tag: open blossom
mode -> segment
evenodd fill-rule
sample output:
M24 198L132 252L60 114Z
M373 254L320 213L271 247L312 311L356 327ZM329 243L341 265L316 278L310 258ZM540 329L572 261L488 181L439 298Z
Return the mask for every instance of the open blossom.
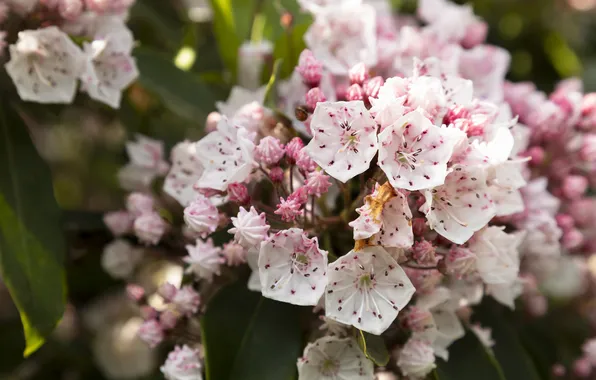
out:
M194 231L198 232L202 237L206 237L217 229L219 218L218 210L208 198L203 195L198 194L195 199L184 210L184 222Z
M141 242L150 245L156 245L164 234L168 226L167 224L157 212L150 212L142 215L135 219L133 228L136 236L138 237Z
M165 362L160 369L166 380L202 380L202 369L199 358L199 349L193 349L186 345L183 346L177 346L169 353Z
M327 252L319 248L317 238L308 238L305 232L298 228L292 228L277 233L261 244L258 262L259 271L263 295L269 298L298 305L316 305L323 294L327 283Z
M361 100L351 102L324 102L317 105L311 121L311 129L313 133L313 138L306 147L311 158L331 176L344 182L368 169L372 159L377 151L376 123Z
M186 270L187 273L193 273L198 277L211 281L214 274L219 276L220 272L220 266L226 261L221 255L221 248L214 246L211 238L205 241L197 239L195 245L187 245L186 248L188 255L183 258L183 261L190 265Z
M258 213L254 207L251 207L249 211L242 207L240 207L237 216L231 218L234 228L231 228L228 232L234 235L234 239L241 245L246 248L249 248L258 244L259 244L267 238L267 233L270 227L267 223L265 213Z
M444 237L457 244L463 244L477 231L486 226L495 214L495 207L487 191L485 173L478 170L455 170L447 176L444 185L424 191L425 204L421 206L420 211L424 212L430 227Z
M245 128L234 125L225 117L218 124L217 130L209 134L197 143L196 150L199 161L206 168L197 182L195 187L204 188L209 188L217 190L224 191L230 183L240 183L245 181L252 171L256 164L254 160L255 146L253 142L254 136L248 132Z
M412 246L413 240L412 223L411 225L412 213L408 204L407 198L403 193L395 191L388 182L382 186L377 186L374 193L366 198L366 204L356 210L360 216L349 224L354 230L354 240L373 238L370 240L376 244L388 247L408 248Z
M17 42L9 47L11 59L6 65L6 69L15 84L20 97L24 100L42 103L71 103L75 95L78 78L83 68L84 60L82 51L70 40L69 36L53 25L42 29L21 31Z
M84 50L86 57L86 63L85 70L81 75L83 90L88 93L91 98L102 102L114 108L119 108L122 96L122 91L132 83L139 75L135 60L131 55L134 40L130 32L123 23L105 34L102 29L94 41L90 43L85 43Z
M374 368L373 364L364 354L353 339L349 338L339 338L331 336L327 336L321 338L314 342L307 345L301 358L299 358L297 363L299 376L300 380L322 380L345 379L372 379L374 375L373 372Z
M393 125L386 128L379 134L379 165L387 175L388 179L394 187L410 190L420 190L442 185L447 175L447 163L451 158L455 145L461 141L464 137L463 133L455 128L437 127L419 110L415 110L398 119Z
M172 166L164 182L164 191L179 202L183 206L187 206L191 201L195 199L197 191L192 187L201 176L203 172L203 167L199 162L196 150L196 143L192 143L188 141L179 142L172 150L171 155Z
M516 279L519 272L520 259L519 258L518 247L523 239L523 235L506 234L503 230L503 228L492 226L480 231L474 235L469 244L469 250L476 255L476 267L482 280L487 284L510 284Z
M417 379L423 378L436 367L434 353L431 345L423 340L414 339L410 338L399 353L397 364L404 375Z
M200 297L198 293L191 287L193 286L186 285L176 291L175 295L173 296L172 301L178 311L182 314L189 316L197 312L200 302Z
M379 335L386 330L401 310L407 305L415 291L414 287L403 270L384 248L377 246L370 246L358 251L353 250L333 263L329 267L329 283L325 299L325 308L326 316L346 324L354 326L364 331Z

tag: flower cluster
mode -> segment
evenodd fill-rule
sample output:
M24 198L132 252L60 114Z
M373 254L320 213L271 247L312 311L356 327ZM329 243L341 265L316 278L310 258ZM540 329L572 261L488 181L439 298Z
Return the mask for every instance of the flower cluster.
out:
M504 82L510 56L503 49L485 44L486 26L469 8L440 0L420 0L418 15L424 26L414 19L392 17L388 2L353 0L301 0L300 5L314 17L305 37L306 46L290 79L280 84L277 111L264 105L265 88L234 88L227 101L217 103L217 111L207 117L207 135L196 142L182 141L172 149L170 166L163 158L163 145L143 136L126 146L131 161L118 175L124 189L130 190L126 210L105 215L113 235L134 234L141 243L171 247L179 253L191 278L181 288L164 284L157 292L167 306L158 312L144 304L145 321L138 334L152 346L162 341L178 321L199 313L200 298L193 285L209 288L221 274L246 263L252 271L247 287L273 300L315 308L324 336L307 345L298 363L299 379L374 378L374 366L346 331L353 329L376 335L398 327L406 330L409 338L391 343L395 370L412 379L425 377L435 366L435 356L448 361L450 345L465 335L465 325L487 346L494 344L488 330L469 321L470 307L488 296L513 309L520 294L532 314L545 313L546 301L542 291L568 295L578 289L563 289L557 276L575 277L576 288L582 288L581 266L567 255L594 249L594 203L585 193L596 172L596 101L592 95L581 95L575 83L564 83L549 99L528 85ZM201 370L197 352L185 346L172 352L162 370L168 379L196 378ZM124 264L104 264L114 276L125 277L137 261L110 252L131 245L122 241L105 252L105 263L121 260ZM153 181L164 175L163 192L151 192ZM137 288L135 299L143 304L144 294Z
M134 44L133 36L125 23L127 12L135 0L57 0L53 1L31 0L21 1L12 0L0 3L5 8L2 14L5 19L9 12L14 12L25 18L31 17L39 25L39 29L0 32L3 42L8 32L18 33L15 43L9 46L10 60L6 65L6 70L14 83L21 99L39 103L73 103L79 82L81 91L86 93L93 99L115 108L119 107L123 91L137 78L138 72L135 61L131 54ZM79 46L75 41L83 41ZM3 51L5 43L1 44Z

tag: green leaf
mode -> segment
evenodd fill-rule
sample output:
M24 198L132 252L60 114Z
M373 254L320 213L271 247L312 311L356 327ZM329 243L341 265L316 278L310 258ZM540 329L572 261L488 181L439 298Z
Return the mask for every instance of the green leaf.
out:
M29 355L38 349L44 343L44 339L52 332L64 312L66 287L64 279L63 260L65 250L60 220L61 214L54 198L51 175L47 166L38 154L30 138L25 124L16 111L4 102L0 106L0 197L0 267L3 278L20 313L26 341L25 356Z
M482 326L491 328L492 332L492 336L495 343L493 350L496 357L502 367L507 379L539 380L541 378L531 358L525 349L517 333L514 328L514 323L513 312L491 299L486 299L482 304L475 308L474 319L482 324Z
M363 331L359 330L358 331L357 341L359 346L368 358L374 362L378 366L385 366L389 362L390 356L387 350L385 342L381 336L373 335Z
M206 380L233 380L237 379L250 380L287 380L296 378L296 362L302 351L303 345L303 336L301 328L301 315L306 309L292 305L278 302L262 297L259 293L248 291L245 280L241 280L223 289L209 302L207 312L201 321L206 367Z
M283 63L280 73L280 78L286 78L290 76L297 64L300 53L304 50L306 46L303 37L305 33L310 25L310 20L306 20L305 22L295 25L289 33L283 33L275 42L273 55L275 59L283 59Z
M274 62L273 70L267 85L265 93L264 98L263 104L267 107L272 108L276 108L275 105L277 101L276 96L276 90L275 92L277 82L279 78L279 74L280 68L283 62L283 59L279 59Z
M446 362L441 359L437 359L437 369L433 375L436 379L443 380L506 380L498 363L490 352L488 352L473 332L468 330L463 338L452 344L449 348L449 360Z
M140 73L139 80L140 84L157 95L171 111L187 119L197 121L202 124L208 115L214 108L215 98L206 84L201 81L199 77L192 73L179 70L167 56L148 48L139 48L134 51Z

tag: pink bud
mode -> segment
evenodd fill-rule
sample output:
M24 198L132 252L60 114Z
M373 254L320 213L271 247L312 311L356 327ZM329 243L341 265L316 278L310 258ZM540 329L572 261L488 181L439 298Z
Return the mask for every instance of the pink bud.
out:
M326 175L321 171L316 170L308 174L307 182L305 186L307 190L309 195L313 195L319 197L328 191L332 184L329 180L329 176Z
M310 50L306 49L300 54L298 65L295 70L302 76L304 83L311 87L315 87L319 85L321 79L323 74L323 67L322 63L318 61Z
M308 200L308 190L305 186L297 188L288 198L287 197L288 201L295 202L300 205L305 205Z
M273 183L280 183L283 181L284 177L284 170L280 167L275 167L270 169L269 173L269 177Z
M130 194L127 199L126 204L127 209L134 217L138 217L144 214L153 212L154 205L154 201L152 197L148 195L141 193L136 192Z
M290 199L289 197L286 199L280 198L280 202L277 206L277 208L274 213L281 216L282 220L287 222L294 221L296 217L302 213L302 205L295 199Z
M575 226L575 222L572 216L568 214L566 214L560 213L555 216L556 222L557 220L557 225L563 230L565 231L570 229L574 227Z
M303 142L299 137L294 137L290 142L286 144L285 149L286 155L288 162L292 165L296 163L296 162L299 158L299 154L300 150L304 147L304 143Z
M322 90L318 87L313 87L315 88L310 89L305 96L306 104L308 108L314 110L316 107L317 103L326 101L326 98Z
M419 263L435 263L435 249L433 245L429 242L425 240L414 242L414 246L412 248L412 254L414 259Z
M555 363L552 368L552 372L553 376L557 377L561 377L565 376L566 372L565 368L562 364L558 363Z
M237 266L242 264L246 262L246 249L242 245L232 242L224 244L223 249L223 254L226 259L226 264L229 266Z
M280 142L278 138L271 136L267 136L260 140L258 147L256 147L255 154L256 159L262 162L267 166L272 166L277 164L283 157L285 153L283 144Z
M116 236L120 236L127 233L131 232L133 224L133 217L126 211L116 211L114 212L110 212L105 214L103 220L106 225L112 234Z
M578 175L569 175L563 179L562 192L564 196L570 199L578 199L584 194L588 187L588 181L585 177Z
M139 302L145 295L145 291L143 287L139 285L133 284L128 284L126 288L126 290L128 297L132 300L136 302Z
M164 337L164 333L162 327L157 320L153 319L144 322L138 330L138 334L139 338L153 348L163 341Z
M477 20L477 21L469 25L466 30L464 38L461 43L464 48L470 49L478 45L483 43L486 39L488 28L488 24L481 20Z
M335 87L335 91L337 100L346 100L347 91L348 87L347 84L343 83L338 83Z
M145 320L150 320L156 318L158 314L157 310L156 310L152 307L148 305L144 305L140 307L140 313L141 317Z
M243 184L239 183L233 183L229 185L227 190L230 202L237 203L241 205L247 204L250 200L250 196L249 196L247 187Z
M135 234L141 242L150 245L154 245L158 244L166 230L167 226L166 222L161 217L158 213L152 212L143 215L137 218L134 223L134 230Z
M370 97L377 98L380 89L384 83L384 79L380 76L377 76L365 81L363 85L363 89L366 95L366 96Z
M189 285L186 285L179 289L176 293L171 302L175 305L177 311L182 314L187 316L191 316L192 314L196 313L200 304L200 298L199 294L195 291L193 287Z
M352 67L349 71L349 76L350 82L351 84L355 84L362 85L369 77L368 69L366 68L365 64L361 62Z
M426 232L428 229L426 223L426 219L424 218L414 218L412 222L412 224L413 232L415 236L423 236Z
M210 113L209 113L206 120L205 129L208 133L215 131L217 128L217 126L222 117L220 113L216 112L212 112Z
M584 243L584 237L582 233L577 229L574 228L564 232L561 242L566 249L571 250L578 248Z
M317 166L316 162L313 161L310 156L306 149L307 148L302 148L299 152L297 157L296 164L300 170L301 170L306 173L312 172L312 171L316 170Z
M416 269L408 267L403 267L404 270L409 278L416 289L417 293L423 294L427 294L433 291L438 284L443 280L443 276L438 270L434 269L429 270L427 269Z
M160 314L159 321L163 329L168 330L174 328L176 325L179 317L177 313L171 310L167 310Z
M596 215L596 201L592 198L587 197L572 201L568 211L573 218L576 224L580 226L587 226L594 223Z
M578 359L573 363L573 371L575 375L576 376L582 378L586 378L590 375L592 371L592 367L588 359L584 357L582 357Z
M474 268L476 261L476 255L468 249L460 246L453 246L443 260L444 262L446 273L454 276L460 278L470 273Z
M525 304L529 313L534 317L540 317L546 314L548 307L548 302L545 296L539 293L533 293L528 295L524 295Z
M580 150L580 157L584 162L592 163L596 162L596 134L587 134L583 136L583 141L582 146Z
M538 166L542 164L544 160L545 156L545 153L543 148L539 146L534 146L529 148L525 154L525 156L531 157L530 158L530 164L534 166Z
M346 92L345 98L349 101L363 100L364 98L364 92L362 88L359 84L354 84L350 86L349 86Z
M158 289L157 293L167 301L171 301L175 296L178 291L178 289L173 284L165 282Z
M434 321L431 312L423 308L418 307L414 306L410 306L403 317L405 327L411 330L415 333L423 333L429 329L427 328L434 326Z

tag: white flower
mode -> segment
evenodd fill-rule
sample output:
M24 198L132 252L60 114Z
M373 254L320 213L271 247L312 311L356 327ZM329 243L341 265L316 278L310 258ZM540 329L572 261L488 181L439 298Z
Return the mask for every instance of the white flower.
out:
M508 234L503 231L504 227L498 227L492 226L482 230L475 234L471 240L468 249L476 255L476 267L481 278L487 284L510 284L516 279L519 272L520 259L519 258L518 247L523 239L523 234Z
M216 106L219 112L224 116L231 118L245 105L254 102L261 104L263 103L266 90L265 86L253 91L239 86L234 86L231 91L226 102L216 101Z
M426 341L411 338L403 347L399 353L397 364L404 375L417 379L423 378L436 367L434 353L432 348Z
M498 103L503 101L503 87L504 80L510 65L511 57L510 53L504 49L499 47L482 44L476 46L471 49L462 49L459 61L459 70L462 77L472 80L474 87L474 92L476 97Z
M253 142L254 136L248 132L245 128L233 125L229 122L227 118L223 117L219 122L216 130L197 142L196 151L200 162L205 169L195 186L201 188L209 188L222 191L226 190L228 185L236 182L240 183L246 180L256 165L254 160L255 146Z
M329 335L334 335L340 337L347 335L349 326L326 317L322 315L318 318L323 322L319 328L319 330L326 330Z
M375 245L380 245L386 247L408 248L412 246L413 242L413 234L411 222L412 214L408 204L407 197L400 192L394 191L389 182L381 187L377 186L374 193L365 199L365 204L357 210L359 217L348 224L354 228L354 239L358 240L371 238ZM381 188L382 193L389 192L390 199L383 199L387 195L379 194Z
M516 278L515 280L509 283L501 284L488 284L486 287L486 294L491 296L500 303L512 309L515 309L515 299L521 295L523 291L523 282L519 279Z
M421 206L420 211L426 214L427 221L430 227L444 237L457 244L463 244L477 231L486 226L495 214L495 206L489 195L486 180L485 173L479 170L456 170L446 177L444 185L423 192L427 202Z
M258 262L259 271L263 295L269 298L298 305L316 305L323 293L327 284L327 252L319 249L317 237L309 239L304 231L298 228L293 228L276 233L261 244Z
M204 170L203 165L199 162L196 150L196 143L192 143L188 141L179 142L172 150L171 155L172 166L165 180L163 190L169 195L178 201L184 207L188 206L198 193L193 187L196 182L201 176Z
M169 167L168 163L164 160L164 146L162 141L152 139L137 133L136 137L137 141L128 141L126 144L126 150L128 154L130 162L118 172L118 178L122 187L126 190L142 190L148 187L156 176L162 175L167 171Z
M483 345L485 347L489 349L493 347L495 343L492 337L492 332L490 328L485 328L478 324L471 324L469 327Z
M184 221L192 230L198 232L204 238L215 231L219 222L219 214L217 209L211 201L202 194L197 194L196 198L184 210Z
M395 188L403 188L409 190L420 190L442 185L447 175L447 164L451 157L456 144L466 136L462 132L454 128L442 127L437 127L418 109L403 116L392 125L384 129L379 135L379 165Z
M246 255L246 260L251 270L251 274L248 281L247 285L248 289L252 291L261 292L262 290L259 272L258 261L259 255L259 251L260 247L257 246L249 248Z
M85 72L81 74L82 88L94 99L100 101L114 108L119 108L122 96L122 91L132 83L139 75L135 60L131 55L134 40L130 31L122 22L117 28L108 31L100 30L93 42L84 44L84 51L86 55L86 61Z
M310 125L313 137L306 148L311 158L331 176L343 182L363 172L369 168L371 161L378 149L376 133L377 125L362 101L353 101L351 102L324 102L318 103L313 115Z
M211 238L205 241L197 239L195 245L187 245L186 248L188 255L183 258L183 261L190 265L186 270L187 273L193 273L198 277L211 281L214 274L219 276L220 272L220 266L225 262L221 254L221 248L214 246Z
M309 343L306 347L302 357L298 360L297 364L299 376L299 380L333 380L346 379L355 380L359 379L366 380L372 379L374 375L373 371L374 369L373 363L367 359L354 340L350 338L339 338L330 336L326 336L319 339L313 343Z
M135 234L141 242L150 245L154 245L158 244L165 232L168 226L167 224L157 212L148 212L136 218L134 222L133 227Z
M265 213L259 214L252 205L249 212L244 208L240 206L237 216L231 218L234 228L231 228L228 232L235 235L234 238L239 244L246 248L250 248L259 244L267 238L267 232L270 227L267 223Z
M378 335L385 331L410 300L415 291L414 287L403 270L387 252L381 246L370 246L358 251L351 251L337 260L329 266L329 283L325 300L325 308L326 316L346 324L354 326L364 331Z
M314 22L309 28L304 36L305 43L315 56L319 60L335 75L346 75L351 67L359 63L363 63L368 67L374 67L378 61L377 52L376 21L376 12L372 6L366 4L338 5L327 7L316 14Z
M122 239L118 239L105 246L101 259L101 264L103 269L114 278L126 278L131 275L142 257L142 253L140 250L136 249L127 241Z
M192 349L186 345L182 346L176 346L174 350L169 353L167 358L160 370L163 374L166 380L202 380L202 370L199 358L199 349Z
M19 31L17 43L10 46L11 60L5 65L7 72L15 84L21 99L41 103L71 103L75 95L78 77L83 69L84 60L82 51L70 40L69 36L54 26L33 30Z

